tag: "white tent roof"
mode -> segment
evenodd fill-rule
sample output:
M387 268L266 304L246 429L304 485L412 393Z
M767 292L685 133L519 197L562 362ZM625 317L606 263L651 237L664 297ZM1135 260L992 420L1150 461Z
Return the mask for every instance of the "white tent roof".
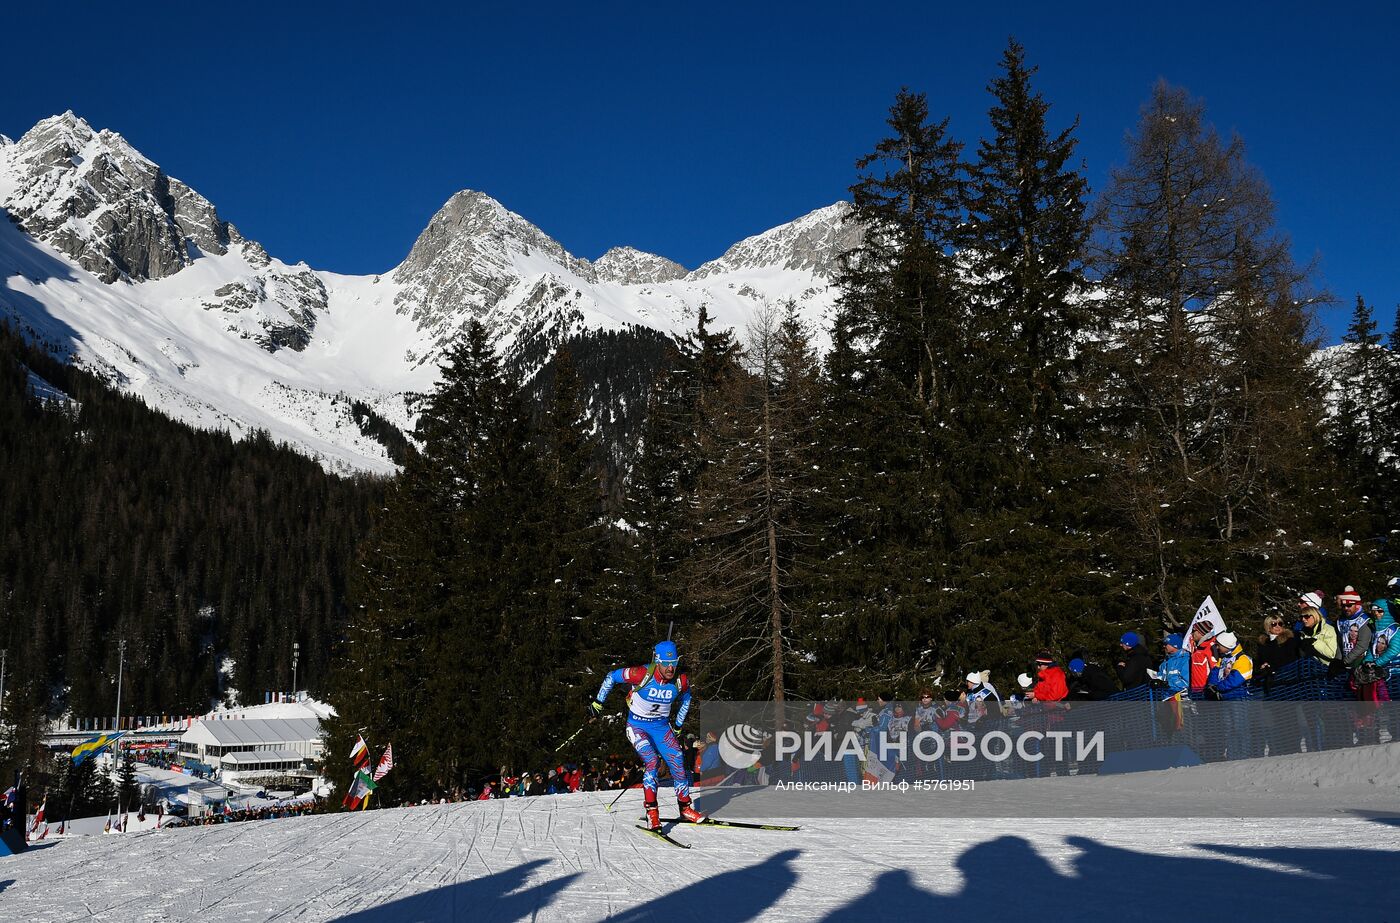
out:
M232 764L246 764L276 762L301 762L305 757L295 751L289 750L241 751L223 755L222 761L225 765Z
M232 746L245 745L250 749L255 746L300 741L318 741L322 735L319 722L311 718L284 718L280 719L256 719L202 720L195 723L181 738L181 742L211 746Z

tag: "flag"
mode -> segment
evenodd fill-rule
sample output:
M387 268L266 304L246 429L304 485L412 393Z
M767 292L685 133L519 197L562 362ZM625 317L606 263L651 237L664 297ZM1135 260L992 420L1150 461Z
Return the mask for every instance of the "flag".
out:
M359 736L356 743L352 749L350 756L352 762L357 770L362 770L368 767L370 758L369 753L369 749L362 736Z
M34 821L29 833L34 833L44 821L46 805L46 797L44 801L40 806L34 820Z
M60 822L60 826L57 831L57 835L61 836L65 834L66 819Z
M40 841L44 840L47 836L49 831L49 827L46 823L42 832L37 839Z
M362 806L367 798L377 787L370 774L363 769L357 772L343 800L343 805L351 810L355 810Z
M102 734L78 745L71 753L72 763L74 767L81 765L83 761L90 757L97 755L123 736L125 732L119 732L108 734Z
M1207 596L1196 612L1183 637L1189 649L1191 642L1191 634L1199 626L1205 627L1206 631L1205 637L1209 638L1225 630L1226 626L1222 615L1218 609L1211 596Z
M223 814L226 816L233 816L233 811L229 803L226 801L223 807Z
M386 748L373 774L372 781L377 782L383 778L393 767L392 743L386 747Z

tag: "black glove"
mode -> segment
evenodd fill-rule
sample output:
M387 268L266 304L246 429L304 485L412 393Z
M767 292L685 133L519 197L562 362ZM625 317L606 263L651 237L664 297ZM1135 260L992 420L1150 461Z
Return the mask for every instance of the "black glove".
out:
M1312 653L1317 639L1305 636L1299 636L1299 645L1300 649L1308 653Z
M591 721L602 715L604 711L604 704L590 697L588 706L590 713L589 721Z
M1213 685L1206 685L1203 691L1206 698L1212 700L1220 700L1220 694L1217 688Z
M1335 678L1347 672L1344 662L1340 659L1335 659L1329 662L1327 673L1329 679Z

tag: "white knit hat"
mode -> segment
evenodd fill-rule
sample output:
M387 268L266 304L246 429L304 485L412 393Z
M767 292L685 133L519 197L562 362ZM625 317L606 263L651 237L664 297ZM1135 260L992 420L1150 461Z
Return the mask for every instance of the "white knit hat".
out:
M1299 601L1310 607L1320 609L1323 604L1321 596L1318 592L1312 591L1301 594Z
M1232 650L1240 644L1235 634L1227 630L1216 635L1214 639L1215 642L1228 650Z
M1018 676L1017 681L1021 688L1028 689L1034 685L1034 681L1027 673L1023 673Z

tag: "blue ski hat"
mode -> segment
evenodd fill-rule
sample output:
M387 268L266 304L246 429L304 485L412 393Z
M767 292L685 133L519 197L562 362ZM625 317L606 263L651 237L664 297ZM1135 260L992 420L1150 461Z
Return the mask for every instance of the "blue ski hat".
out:
M674 666L678 664L679 656L677 648L674 642L668 640L657 643L654 649L654 662L660 666Z
M1120 637L1120 643L1132 647L1136 647L1140 642L1140 638L1136 632L1130 631Z
M1163 640L1165 645L1171 646L1179 649L1183 647L1183 636L1177 632L1169 635Z
M1075 658L1070 660L1068 666L1070 672L1075 675L1082 673L1086 665L1084 660L1080 658Z

